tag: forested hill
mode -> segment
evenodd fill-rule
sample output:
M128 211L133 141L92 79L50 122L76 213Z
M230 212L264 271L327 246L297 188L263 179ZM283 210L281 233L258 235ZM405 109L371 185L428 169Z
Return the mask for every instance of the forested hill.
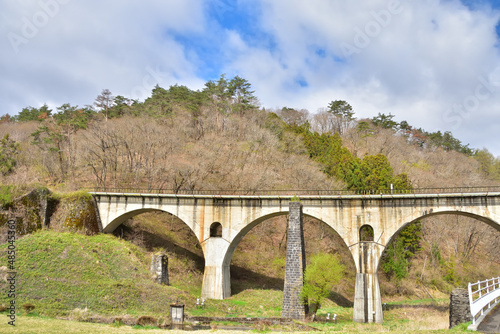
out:
M405 122L394 122L394 115L379 114L370 119L356 119L356 111L345 101L335 100L316 113L285 107L276 111L261 108L249 82L240 77L228 78L221 76L218 80L207 82L201 91L177 85L166 88L155 86L150 97L143 102L112 94L106 89L86 107L64 104L53 111L48 106L24 108L15 116L4 115L0 121L0 176L2 185L39 184L64 190L73 190L98 186L117 187L160 188L174 190L243 189L334 189L379 190L393 186L400 189L410 188L491 185L500 180L500 161L485 149L477 150L464 145L449 132L428 133Z
M356 113L346 101L335 100L315 114L287 107L277 110L261 109L248 81L238 77L228 79L223 76L207 83L202 91L195 91L183 86L155 87L150 97L141 103L103 90L90 107L65 104L56 109L27 107L14 117L3 116L0 126L0 209L15 197L40 185L58 194L96 187L137 187L177 192L187 190L324 190L340 189L384 191L392 185L396 189L497 185L500 180L500 161L487 151L469 148L448 132L429 133L403 122L394 122L395 116L381 113L369 119L357 119ZM379 272L382 294L440 298L454 287L498 274L500 237L493 228L467 216L447 215L426 218L408 225L388 246ZM235 253L233 265L257 274L247 282L239 269L232 272L240 287L276 283L271 288L282 286L285 257L286 217L277 217L249 232ZM172 232L171 217L152 214L130 220L120 231L120 235L151 251L155 247L188 247L195 255L200 249L195 239L187 243L185 235L163 239L162 233ZM325 234L325 224L306 218L306 243L309 255L326 249L341 256L349 270L345 282L335 289L352 298L355 269L347 249L331 231ZM66 196L59 212L51 218L51 230L74 230L66 225L68 207L64 204L82 196L77 192ZM200 283L204 272L196 271L196 278ZM5 226L0 226L0 237L5 234ZM168 258L177 258L176 252L171 251ZM265 282L254 277L272 277Z

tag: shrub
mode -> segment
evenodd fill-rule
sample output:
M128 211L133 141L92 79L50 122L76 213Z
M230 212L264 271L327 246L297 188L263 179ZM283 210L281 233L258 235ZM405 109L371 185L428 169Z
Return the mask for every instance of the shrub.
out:
M139 317L136 323L139 326L144 326L142 327L149 326L156 326L158 325L158 321L154 317L148 316L143 316Z
M114 327L120 327L125 325L122 318L120 317L116 317L118 318L114 318L112 325Z
M304 285L302 289L301 295L304 301L309 301L310 305L313 306L311 312L314 321L315 315L323 299L327 297L330 293L331 288L340 281L343 276L345 267L340 262L337 256L327 253L318 253L313 256L310 263L306 268L304 275Z
M32 312L35 308L36 307L32 304L28 303L22 305L23 309L28 313Z

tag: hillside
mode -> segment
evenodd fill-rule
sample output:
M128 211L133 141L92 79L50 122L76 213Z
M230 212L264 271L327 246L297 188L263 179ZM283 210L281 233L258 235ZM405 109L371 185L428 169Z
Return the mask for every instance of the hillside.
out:
M307 111L290 108L271 110L260 108L248 82L240 78L227 79L223 76L217 81L208 83L203 91L194 91L182 86L155 87L150 98L142 102L103 92L94 108L64 105L53 111L49 107L25 108L15 118L3 117L0 126L0 200L4 213L11 209L14 198L38 186L48 187L62 199L45 231L27 235L19 240L19 247L26 251L20 261L27 283L21 287L26 302L41 302L44 314L69 314L72 310L88 308L101 314L112 314L114 308L133 313L158 313L178 294L192 301L199 295L204 265L200 246L188 228L167 213L153 213L138 215L116 230L115 237L100 235L85 238L82 234L93 234L64 204L76 196L67 193L84 189L121 188L167 189L173 192L222 189L255 190L348 189L354 192L385 191L392 185L398 190L421 188L465 187L498 185L500 180L500 161L487 151L469 148L448 132L429 133L403 122L393 122L393 115L380 114L370 119L356 119L354 111L345 101L334 101L324 110L311 116ZM379 272L383 300L399 300L407 298L446 298L451 289L479 279L498 275L500 236L497 230L470 218L451 215L429 218L408 226L387 250ZM231 263L232 288L236 295L265 288L277 300L276 294L283 286L286 228L286 217L279 217L264 222L248 233L238 247ZM348 307L352 304L354 267L347 249L333 230L317 220L306 219L306 249L308 255L323 252L339 253L347 268L345 278L332 292L329 302ZM169 256L173 287L157 287L148 282L148 264L150 253L163 249ZM163 297L163 304L142 304L141 298L151 290ZM69 216L82 223L69 229L66 223ZM117 294L126 299L116 300L108 296ZM76 267L86 275L75 277ZM78 287L82 284L91 284L83 290Z
M103 315L118 315L126 309L130 314L150 314L159 315L177 298L184 298L189 303L188 295L175 287L156 285L149 278L149 256L139 248L108 235L99 235L88 237L77 234L42 231L25 237L17 241L17 270L19 274L17 290L18 298L18 307L26 303L34 304L38 313L51 316L71 316L78 317L78 313L84 310ZM8 304L7 294L2 294L2 304ZM153 299L148 297L152 290L158 298ZM2 266L2 276L6 275L7 268ZM7 283L1 282L4 292ZM2 251L4 252L7 244L3 244Z

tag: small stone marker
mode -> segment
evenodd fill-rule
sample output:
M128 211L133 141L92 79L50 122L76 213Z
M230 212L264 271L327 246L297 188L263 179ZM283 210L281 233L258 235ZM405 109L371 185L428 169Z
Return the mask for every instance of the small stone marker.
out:
M160 284L169 285L168 266L168 258L166 254L162 253L156 253L158 254L153 254L152 258L150 271L152 277L155 282Z
M174 303L176 304L171 304L170 307L170 313L171 317L172 329L183 329L184 315L184 304L180 304L179 302Z

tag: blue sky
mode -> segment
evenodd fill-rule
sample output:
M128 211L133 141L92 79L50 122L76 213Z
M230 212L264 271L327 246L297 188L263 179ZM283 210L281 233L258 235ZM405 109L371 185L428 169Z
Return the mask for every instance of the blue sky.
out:
M0 2L0 114L14 114L27 106L40 106L45 103L55 107L67 103L82 105L91 104L103 88L109 88L112 93L142 100L146 98L156 84L166 87L179 83L194 89L202 89L205 82L225 73L228 77L239 75L251 83L263 108L292 107L316 112L334 100L346 100L352 105L358 118L372 117L380 113L393 113L396 119L430 131L450 131L461 140L476 148L487 148L496 155L500 155L500 141L497 133L500 126L500 0L356 0L234 0L147 0L143 2L54 0L20 0Z

